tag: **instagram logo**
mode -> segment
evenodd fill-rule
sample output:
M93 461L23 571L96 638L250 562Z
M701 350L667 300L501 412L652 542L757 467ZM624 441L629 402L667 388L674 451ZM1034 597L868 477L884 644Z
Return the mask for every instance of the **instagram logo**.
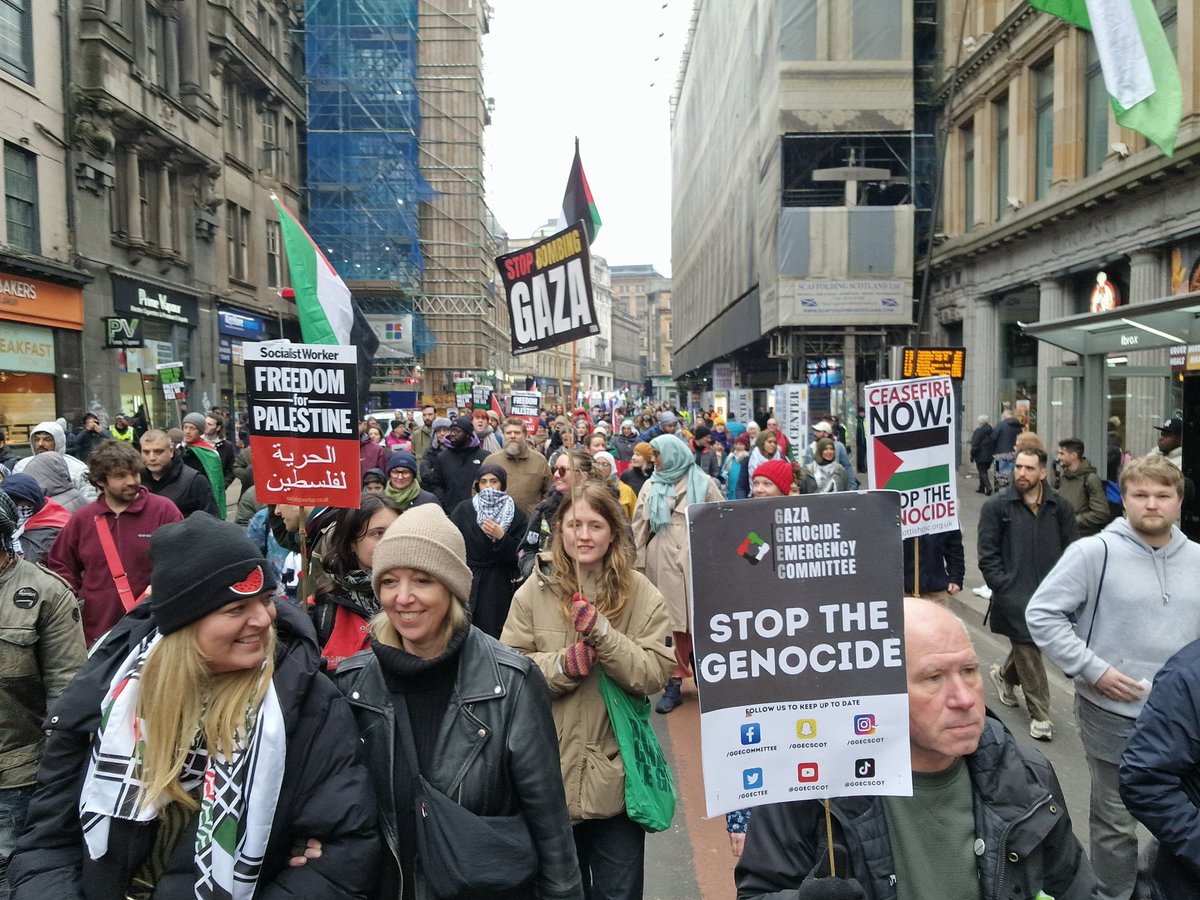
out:
M870 735L875 733L876 729L876 718L874 714L863 714L854 716L854 731L856 735Z

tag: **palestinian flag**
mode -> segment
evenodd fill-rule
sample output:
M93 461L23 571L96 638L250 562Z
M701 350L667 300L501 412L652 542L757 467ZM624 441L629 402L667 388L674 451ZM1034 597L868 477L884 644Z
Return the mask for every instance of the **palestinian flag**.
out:
M346 285L300 223L273 193L270 197L278 210L283 241L298 313L303 341L312 344L354 345L358 347L357 364L360 399L367 397L370 387L373 359L380 341L365 318Z
M1177 64L1152 0L1029 0L1032 6L1093 33L1106 86L1117 123L1142 134L1168 156L1172 155L1182 116L1182 89Z
M191 453L200 464L210 484L220 519L224 520L226 516L226 498L223 466L219 454L211 444L201 437L194 443L184 445L184 453Z
M950 436L948 427L943 426L874 437L875 489L906 491L950 483Z
M582 219L588 232L589 244L593 243L602 223L582 167L578 139L576 139L574 159L563 200L561 227L569 227Z

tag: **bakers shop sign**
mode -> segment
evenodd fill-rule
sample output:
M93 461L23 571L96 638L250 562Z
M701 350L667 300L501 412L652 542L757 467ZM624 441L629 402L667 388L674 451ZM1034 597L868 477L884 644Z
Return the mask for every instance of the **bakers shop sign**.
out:
M0 298L7 300L37 300L37 285L32 282L14 278L0 277Z

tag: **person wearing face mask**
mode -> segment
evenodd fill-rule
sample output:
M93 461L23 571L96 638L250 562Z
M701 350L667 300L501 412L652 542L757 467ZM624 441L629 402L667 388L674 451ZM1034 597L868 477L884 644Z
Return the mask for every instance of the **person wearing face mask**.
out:
M371 586L371 569L374 550L389 526L401 515L402 510L389 496L362 496L359 508L339 509L322 558L323 574L309 602L309 609L327 667L331 672L344 660L369 646L368 622L380 609Z
M514 417L507 417L502 424L502 433L504 440L504 449L485 458L485 465L499 466L505 471L507 478L506 491L527 519L536 505L542 499L552 482L549 463L543 455L533 451L529 444L528 434L524 420Z
M419 457L419 476L423 483L428 483L433 464L438 455L446 449L445 438L451 424L451 419L444 417L438 417L432 420L431 432L432 436L430 444Z
M473 574L469 603L473 625L498 640L511 603L518 566L517 555L521 542L528 530L528 519L507 493L507 474L501 466L485 463L480 469L473 496L459 504L450 517L463 536L466 548L466 561Z
M480 446L479 438L475 435L472 419L464 414L452 423L444 440L444 448L433 460L425 483L428 490L437 497L444 511L448 514L464 500L469 498L479 469L488 455Z

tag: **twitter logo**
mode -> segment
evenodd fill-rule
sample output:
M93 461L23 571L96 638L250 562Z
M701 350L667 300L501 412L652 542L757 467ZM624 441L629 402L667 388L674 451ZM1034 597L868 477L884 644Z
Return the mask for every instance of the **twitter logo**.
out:
M763 772L761 768L752 768L744 769L742 775L743 785L743 789L747 791L761 789L763 785Z

